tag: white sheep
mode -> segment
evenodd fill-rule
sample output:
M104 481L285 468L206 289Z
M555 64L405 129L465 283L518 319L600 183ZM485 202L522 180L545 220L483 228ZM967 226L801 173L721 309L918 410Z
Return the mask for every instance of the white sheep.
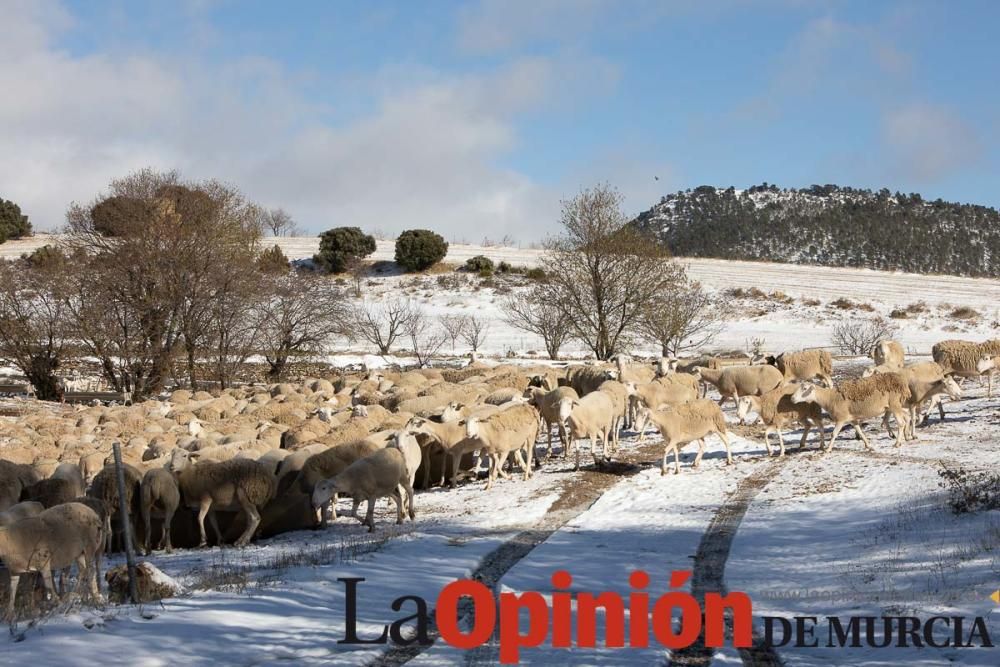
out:
M172 473L162 467L148 470L144 475L140 484L141 509L145 530L144 546L147 556L151 554L152 514L154 506L159 509L163 518L161 539L158 548L165 549L167 553L172 553L172 545L170 535L171 524L175 513L180 503L180 492Z
M661 467L661 474L665 475L667 471L667 460L669 452L673 451L675 464L674 469L675 475L680 473L679 456L680 448L696 440L699 442L699 449L692 467L698 468L704 452L705 443L704 438L710 434L716 434L722 441L726 450L727 465L733 464L725 419L720 407L713 401L706 399L697 399L691 402L683 404L664 411L653 410L643 407L641 411L650 413L645 417L659 429L664 442L664 451Z
M804 382L819 379L828 387L833 387L832 372L832 356L828 351L820 349L811 349L788 353L783 353L775 357L767 357L767 361L777 367L783 375L785 381L791 381L795 380Z
M395 433L387 446L392 447L399 450L403 455L409 476L409 482L412 489L416 475L422 460L422 451L415 436L411 433L405 430L400 430Z
M645 439L646 423L647 412L640 411L639 407L644 406L652 410L660 409L681 404L697 399L700 393L697 378L687 374L670 374L659 378L655 381L642 385L631 384L627 386L629 393L629 408L633 415L633 427L639 434L638 442L642 443Z
M545 458L547 460L551 457L553 448L552 425L556 425L560 442L564 452L567 446L568 440L565 424L559 417L559 403L563 398L580 399L573 387L565 386L548 391L539 387L529 387L524 394L538 411L548 437L548 447Z
M498 474L503 474L502 468L508 457L512 452L516 461L523 469L525 481L531 477L535 443L539 426L539 417L537 411L529 405L520 405L500 412L483 419L473 416L466 421L466 436L471 440L481 442L481 450L490 457L490 467L486 490L490 489ZM526 455L522 457L522 449Z
M609 433L613 426L615 415L614 403L610 395L605 392L595 391L578 399L564 398L559 401L559 419L567 425L570 447L564 452L564 456L568 454L569 449L576 449L575 469L580 469L580 452L574 442L579 439L589 439L592 456L596 465L609 458ZM598 440L603 444L603 459L599 458L597 452Z
M894 415L900 427L895 443L897 447L901 445L909 420L909 413L906 405L912 395L905 380L898 373L885 373L842 383L835 387L820 387L810 384L801 384L791 397L794 403L815 402L826 411L836 425L825 451L830 451L837 436L846 424L852 424L867 450L872 448L860 425L863 421L880 416Z
M824 446L824 431L822 411L816 403L794 403L790 398L798 386L793 384L776 388L760 396L740 396L737 413L740 419L744 420L750 411L756 412L765 425L764 442L768 455L772 455L772 449L767 437L772 433L777 433L780 449L778 458L785 456L785 448L782 431L787 426L795 422L801 423L804 428L798 449L804 448L810 429L814 426L818 428L820 439L820 446Z
M738 403L738 397L745 395L760 395L781 385L785 381L781 370L771 365L763 364L762 365L729 367L716 370L700 366L694 368L693 375L714 385L720 393L719 406L723 405L726 399L731 398L734 403Z
M31 516L36 516L45 510L45 506L36 501L22 501L1 512L0 513L0 527L9 525L21 519Z
M902 345L896 341L890 340L880 340L872 348L871 356L877 366L883 366L894 369L898 369L904 367L905 357L905 351Z
M396 502L397 512L397 525L403 522L404 509L401 487L406 494L410 519L415 520L415 510L413 500L413 490L409 480L409 472L402 452L394 448L387 448L378 451L367 457L354 462L342 472L334 477L322 480L316 484L311 497L312 507L318 511L324 507L338 494L350 496L355 499L355 503L361 500L368 500L366 516L362 523L369 526L369 532L374 532L374 506L377 498L390 497Z

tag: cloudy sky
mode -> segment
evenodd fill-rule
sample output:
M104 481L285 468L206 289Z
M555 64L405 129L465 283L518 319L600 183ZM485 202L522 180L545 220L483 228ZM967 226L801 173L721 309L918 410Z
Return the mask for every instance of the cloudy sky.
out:
M553 231L560 200L593 183L608 181L624 192L629 212L642 211L668 192L701 184L743 187L765 181L795 188L821 182L890 189L995 206L1000 204L1000 66L995 50L1000 4L988 1L930 2L547 0L484 0L476 2L300 2L185 0L134 3L123 0L0 0L0 197L16 200L40 230L60 227L70 201L90 201L114 178L144 166L179 170L185 177L225 179L265 205L284 207L310 234L341 224L389 234L414 226L436 229L455 242L510 236L525 244Z

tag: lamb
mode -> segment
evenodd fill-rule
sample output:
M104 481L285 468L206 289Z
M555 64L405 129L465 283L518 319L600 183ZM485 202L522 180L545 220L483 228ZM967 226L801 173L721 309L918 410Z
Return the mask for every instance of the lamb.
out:
M606 460L609 456L609 432L613 425L615 413L613 399L605 392L594 392L579 399L563 398L558 402L559 407L558 414L560 421L566 423L569 433L569 442L572 449L576 440L585 438L590 441L591 452L596 465L600 463L596 449L598 439L603 443L604 450L603 455ZM575 469L579 469L580 461L580 454L577 448ZM568 449L564 452L564 456L568 453Z
M835 425L832 435L825 451L831 451L835 440L844 426L850 423L863 441L865 448L870 450L871 446L861 427L861 422L879 416L894 415L900 428L896 436L895 446L900 447L909 420L908 411L905 406L912 396L905 379L897 373L885 373L842 383L836 387L820 387L810 384L801 384L792 395L792 403L812 402L817 404L829 414Z
M873 347L871 356L877 366L884 366L898 369L903 367L905 360L905 350L901 344L892 340L879 340Z
M311 497L313 509L320 510L338 494L350 495L355 501L355 507L362 500L368 500L366 516L362 523L369 526L369 532L374 532L374 506L377 498L390 497L396 502L397 512L397 525L403 522L403 500L400 487L406 495L411 520L415 520L415 510L413 500L413 490L409 480L409 474L403 453L395 448L385 448L353 463L342 472L334 477L322 480L316 484Z
M820 446L824 446L824 431L822 411L816 403L793 403L791 397L797 387L793 384L776 388L760 396L741 396L738 401L738 415L743 421L750 411L756 412L765 425L764 442L768 455L772 456L772 449L767 437L772 433L777 433L780 449L779 458L786 454L782 432L785 427L794 422L801 423L804 428L798 449L804 448L810 430L814 425L818 428L820 436Z
M661 467L661 476L667 473L667 460L669 452L673 450L675 464L674 469L675 475L680 473L679 453L682 446L695 440L699 440L699 450L692 467L698 468L704 452L704 438L708 435L714 433L722 440L726 450L727 465L732 465L732 458L725 419L720 407L709 399L697 399L692 402L680 405L665 411L641 409L649 413L646 418L658 427L665 444Z
M0 528L0 557L10 574L10 591L6 615L9 621L14 621L14 607L20 576L31 571L41 573L48 596L56 597L51 571L67 568L76 562L79 573L76 594L81 592L85 582L89 583L90 596L97 603L103 602L97 582L95 563L102 539L101 520L93 510L79 503L66 503Z
M173 475L164 468L155 468L146 472L141 481L140 488L142 517L145 528L144 548L147 556L151 554L150 546L152 530L152 511L155 506L162 510L163 519L161 539L158 548L165 549L167 553L172 553L172 547L170 535L171 524L175 513L180 503L180 493Z
M731 367L715 370L699 366L694 369L694 376L699 379L703 379L717 387L720 394L719 405L723 405L727 398L732 398L733 402L738 404L738 397L745 395L760 395L781 385L785 381L781 370L771 365L762 365Z
M22 501L10 507L6 510L0 512L0 527L9 525L21 519L31 516L36 516L46 509L41 503L34 501Z
M513 452L515 459L524 471L524 480L531 478L535 443L539 426L539 417L537 411L531 406L521 405L497 413L485 419L470 417L466 423L466 434L468 438L482 443L482 450L490 456L491 463L486 489L489 490L510 454ZM527 461L522 455L522 448L526 451Z
M234 510L242 508L247 518L247 527L235 542L234 546L246 546L261 522L261 517L258 508L262 507L274 496L276 484L274 477L254 461L243 459L235 459L221 463L205 462L193 466L188 452L178 449L173 452L167 469L173 472L184 503L187 507L198 510L198 520L200 535L199 547L207 547L207 537L204 525L205 515L209 517L220 543L222 536L212 512L213 508Z
M783 353L775 357L767 357L768 364L775 365L782 374L785 381L796 380L806 382L818 378L828 387L833 387L832 372L832 356L828 351L820 349L810 349L789 353Z
M545 458L547 461L551 457L553 449L552 425L557 424L559 439L564 451L567 445L568 439L564 421L559 418L559 402L564 398L579 400L579 397L573 387L558 387L550 391L537 387L529 387L525 392L525 397L529 399L529 403L538 410L548 436L548 447Z

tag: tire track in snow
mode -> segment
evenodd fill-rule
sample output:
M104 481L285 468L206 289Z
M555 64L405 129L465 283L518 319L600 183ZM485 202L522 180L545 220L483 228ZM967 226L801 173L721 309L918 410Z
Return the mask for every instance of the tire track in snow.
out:
M733 540L751 502L789 459L781 458L768 463L760 470L751 474L740 481L735 491L717 510L701 539L694 561L691 592L704 610L705 593L716 592L725 595L727 591L724 580L725 566L729 556ZM705 645L704 632L692 646L672 652L668 667L703 667L711 664L716 649ZM756 667L781 667L783 663L775 650L765 645L761 637L755 634L753 646L738 651L744 665ZM727 630L732 630L732 617L727 614Z
M608 489L624 479L636 475L648 467L650 459L659 461L662 453L662 442L656 442L628 451L620 450L621 460L606 464L602 470L590 469L582 470L580 475L569 480L538 527L522 531L486 555L469 577L482 583L495 592L503 576L537 546L577 516L588 510ZM428 626L428 635L432 643L427 645L395 646L376 659L367 664L371 667L396 667L407 663L431 648L440 636L431 610ZM495 633L490 642L465 654L465 662L469 665L496 665L499 660L497 638ZM458 604L459 626L469 627L474 619L474 607L466 597Z

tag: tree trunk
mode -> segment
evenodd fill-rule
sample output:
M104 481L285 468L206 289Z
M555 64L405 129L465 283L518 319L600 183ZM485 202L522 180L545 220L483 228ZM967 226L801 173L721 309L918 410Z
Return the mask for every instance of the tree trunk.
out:
M36 396L39 400L54 401L61 401L63 397L63 389L55 375L55 371L59 364L58 360L46 357L33 357L29 368L24 370L27 378L34 388Z
M273 359L268 359L269 367L268 378L273 382L279 382L284 374L286 369L288 356L287 353L280 353Z

